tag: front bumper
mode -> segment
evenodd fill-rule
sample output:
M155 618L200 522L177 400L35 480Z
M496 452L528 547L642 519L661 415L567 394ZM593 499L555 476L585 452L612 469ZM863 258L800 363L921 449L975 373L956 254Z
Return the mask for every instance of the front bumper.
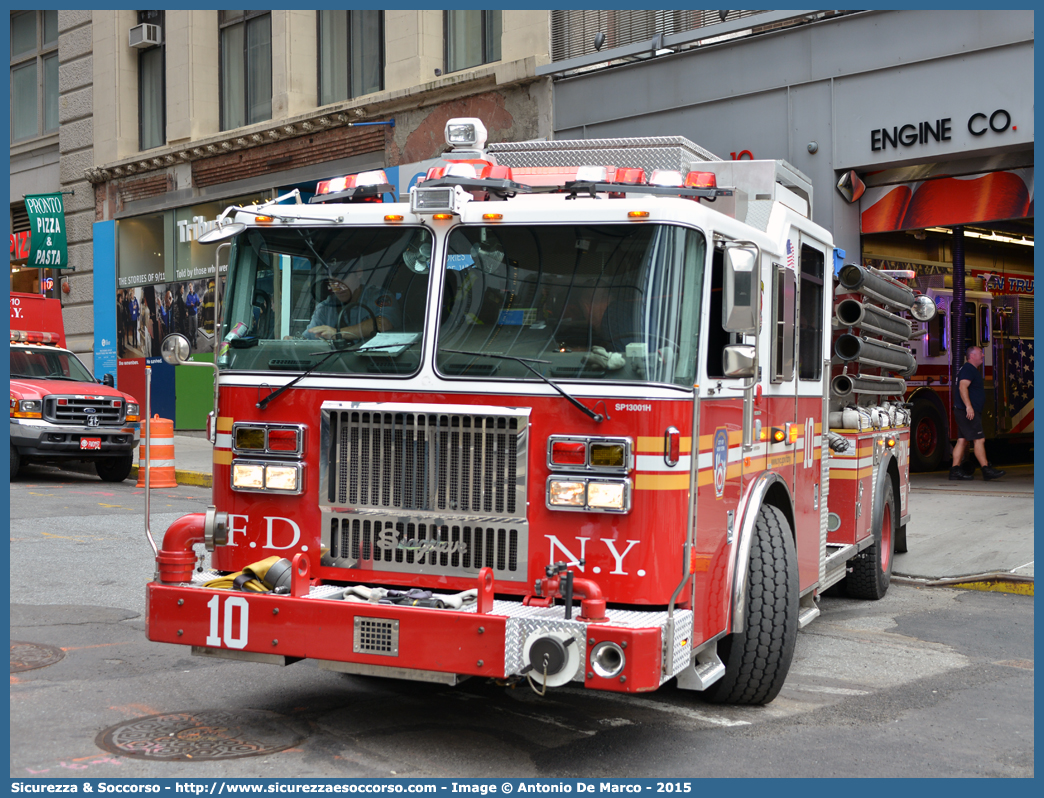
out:
M524 653L527 640L554 632L572 637L578 653L576 670L566 681L594 689L628 692L652 691L689 664L691 656L692 611L677 610L672 621L665 611L607 610L608 622L590 623L564 619L564 607L525 607L521 601L494 601L490 613L479 613L475 604L461 611L351 602L332 598L341 592L335 586L313 586L301 597L203 588L202 583L220 575L216 572L196 573L191 584L150 583L147 587L147 635L150 640L192 646L197 654L285 664L301 659L315 659L324 669L452 683L464 675L500 678L521 675L525 668ZM613 642L626 654L623 668L610 679L599 675L589 660L590 651L601 642ZM534 670L529 673L538 686L542 677Z
M119 427L111 426L88 427L77 425L63 425L37 419L10 419L10 441L19 451L22 456L73 459L96 459L133 454L139 440L140 432L137 424L125 424ZM101 449L81 450L80 445L81 438L99 438Z

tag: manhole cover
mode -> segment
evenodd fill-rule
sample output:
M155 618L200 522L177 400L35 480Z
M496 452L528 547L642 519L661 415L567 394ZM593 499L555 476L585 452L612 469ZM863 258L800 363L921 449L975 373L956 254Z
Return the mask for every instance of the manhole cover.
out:
M64 658L64 652L59 648L49 645L18 641L11 641L11 672L16 673L44 667L57 663Z
M256 710L223 711L218 710L154 715L119 724L103 731L96 737L96 745L109 752L133 758L162 761L187 761L229 759L269 754L295 746L305 739L307 732L303 724L268 711Z

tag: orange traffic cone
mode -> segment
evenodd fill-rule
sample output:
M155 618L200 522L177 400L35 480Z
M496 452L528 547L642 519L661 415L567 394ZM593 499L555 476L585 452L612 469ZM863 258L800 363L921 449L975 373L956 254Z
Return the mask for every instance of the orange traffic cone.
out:
M150 421L150 449L147 463L144 430L140 438L138 479L136 487L143 488L145 484L146 470L153 470L149 479L149 489L178 487L175 476L173 424L172 420L160 418L157 413Z

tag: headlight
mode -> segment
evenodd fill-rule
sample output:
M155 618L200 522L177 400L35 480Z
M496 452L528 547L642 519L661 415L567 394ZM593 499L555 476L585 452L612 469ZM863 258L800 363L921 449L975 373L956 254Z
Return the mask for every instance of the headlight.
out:
M12 398L10 415L14 418L42 418L42 400L16 400Z
M264 487L264 467L256 464L233 464L232 475L232 482L233 488L252 490L262 490Z
M234 461L232 467L232 487L237 490L258 492L267 491L298 494L302 490L302 465L295 463L265 463Z
M272 490L296 491L298 488L298 469L294 466L285 466L269 465L265 467L265 487Z
M573 479L550 477L547 483L547 505L549 509L594 512L606 512L625 513L630 511L630 503L631 483L629 479L610 480L606 479Z
M587 505L594 509L624 510L626 499L626 484L618 482L611 483L591 482L588 485Z
M140 412L139 405L135 403L128 403L127 406L126 421L131 422L140 420Z
M585 483L577 481L568 481L552 480L549 484L549 501L550 505L562 506L583 507L585 503Z

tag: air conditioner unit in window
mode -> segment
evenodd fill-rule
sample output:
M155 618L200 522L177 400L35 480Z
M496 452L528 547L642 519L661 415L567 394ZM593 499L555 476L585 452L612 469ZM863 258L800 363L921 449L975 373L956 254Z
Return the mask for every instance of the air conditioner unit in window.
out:
M144 48L162 44L162 29L159 25L149 24L141 24L131 28L129 32L129 46L133 48Z

